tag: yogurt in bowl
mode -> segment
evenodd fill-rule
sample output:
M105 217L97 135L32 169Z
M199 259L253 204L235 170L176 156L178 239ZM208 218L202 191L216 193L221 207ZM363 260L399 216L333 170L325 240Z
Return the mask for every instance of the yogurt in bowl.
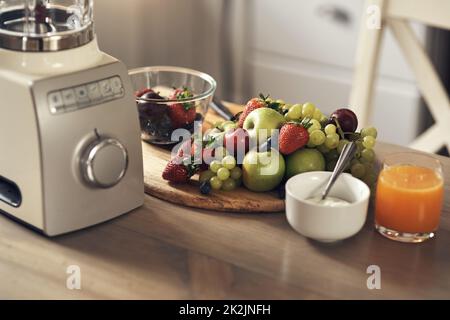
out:
M332 188L328 197L322 201L320 195L331 175L331 172L317 171L299 174L289 179L286 184L286 216L289 223L297 232L307 237L323 242L332 242L342 240L351 237L361 230L366 220L370 194L370 190L366 184L360 180L346 173L341 174Z

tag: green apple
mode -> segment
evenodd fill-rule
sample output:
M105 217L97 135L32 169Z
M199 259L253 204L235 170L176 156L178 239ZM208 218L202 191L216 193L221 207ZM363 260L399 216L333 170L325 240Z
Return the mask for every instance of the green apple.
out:
M268 138L272 135L273 131L280 129L285 122L286 121L283 115L273 109L262 107L264 108L259 108L251 112L246 118L242 127L247 130L251 139L259 144L263 143Z
M287 179L297 174L310 171L325 171L325 160L321 152L315 149L304 148L299 150L298 150L287 157L286 162L286 173Z
M256 192L263 192L271 190L278 186L283 179L285 172L285 162L283 157L279 152L274 149L263 152L257 152L255 148L247 153L243 160L242 168L243 172L243 184L249 189Z

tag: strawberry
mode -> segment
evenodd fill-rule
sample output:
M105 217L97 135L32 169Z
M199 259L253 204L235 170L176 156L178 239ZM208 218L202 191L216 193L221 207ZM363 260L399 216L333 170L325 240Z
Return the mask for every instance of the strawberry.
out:
M208 168L208 164L214 159L215 147L211 147L208 145L208 141L204 141L201 143L190 140L187 140L179 147L176 154L172 159L172 160L176 161L181 162L184 158L189 157L193 158L194 160L199 159L201 155L202 162L200 165L200 170L204 170Z
M309 123L289 122L282 126L280 131L279 138L279 150L283 155L288 155L301 148L307 144L309 139L309 134L307 128Z
M183 142L176 151L176 154L172 153L172 160L181 161L186 157L190 157L193 155L192 144L192 140L187 140Z
M183 127L194 122L196 115L195 104L191 102L186 103L175 103L168 106L168 113L174 128L178 128ZM174 100L180 100L192 98L193 94L186 87L181 89L176 89L169 99Z
M267 103L266 103L265 99L259 98L254 98L247 102L247 103L242 113L240 114L238 124L239 127L242 128L245 120L250 113L258 108L267 107Z
M135 92L135 96L138 97L140 97L147 93L154 93L153 89L149 88L146 88L139 90Z
M171 160L166 166L162 174L163 179L175 183L184 183L188 182L193 175L198 172L198 165L190 164L185 164L181 162L175 160Z
M255 110L264 107L271 108L279 112L280 112L280 103L276 102L271 99L269 99L269 95L265 96L261 94L260 93L259 98L253 98L249 101L247 103L245 107L244 108L243 112L235 116L236 118L239 116L238 126L242 129L245 121L245 120L250 113Z

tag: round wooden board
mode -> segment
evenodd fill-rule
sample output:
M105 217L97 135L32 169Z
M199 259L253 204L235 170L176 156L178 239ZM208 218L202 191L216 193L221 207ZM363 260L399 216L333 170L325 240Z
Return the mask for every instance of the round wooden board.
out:
M284 200L279 199L276 192L254 193L245 188L241 187L230 192L218 191L211 192L208 196L202 195L199 191L199 184L197 175L187 184L172 184L162 179L161 175L164 168L170 158L170 149L168 149L142 142L144 165L144 180L146 193L166 201L195 208L234 212L279 212L284 211ZM214 113L210 112L207 117L207 122L214 122L219 119ZM234 111L240 107L227 104Z

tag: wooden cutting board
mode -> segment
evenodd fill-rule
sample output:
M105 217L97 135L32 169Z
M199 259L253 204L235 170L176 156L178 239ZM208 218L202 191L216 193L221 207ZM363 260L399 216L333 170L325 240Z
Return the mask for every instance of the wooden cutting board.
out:
M221 191L212 191L208 196L202 195L199 191L199 184L197 175L187 184L172 184L162 179L161 175L164 168L170 158L170 148L165 148L142 142L144 165L144 173L145 193L167 201L186 206L204 209L233 212L279 212L284 211L284 200L279 199L276 192L257 193L249 191L248 189L241 187L229 192ZM210 126L218 120L223 120L213 111L209 111L205 120L205 127ZM236 114L242 107L232 104L225 104Z

